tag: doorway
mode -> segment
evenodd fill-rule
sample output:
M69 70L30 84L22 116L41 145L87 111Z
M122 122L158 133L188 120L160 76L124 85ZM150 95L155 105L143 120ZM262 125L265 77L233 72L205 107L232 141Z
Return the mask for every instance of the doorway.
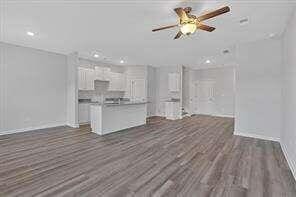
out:
M192 93L190 101L191 101L191 106L190 108L192 109L191 114L202 114L211 115L215 114L215 101L214 97L215 85L215 81L213 80L200 80L192 84L190 93L191 92Z

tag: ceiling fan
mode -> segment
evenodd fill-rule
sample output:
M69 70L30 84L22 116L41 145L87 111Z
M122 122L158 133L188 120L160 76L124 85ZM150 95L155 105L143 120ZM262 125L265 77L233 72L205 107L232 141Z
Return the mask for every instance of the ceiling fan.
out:
M206 31L211 32L215 30L215 27L213 27L203 24L202 22L206 20L217 16L226 13L230 11L230 8L227 6L221 8L214 11L209 12L203 15L197 17L189 13L192 11L192 7L180 8L175 8L174 10L177 14L179 17L179 24L162 27L155 29L152 30L153 32L166 29L177 27L179 26L180 28L179 32L177 34L174 38L174 39L178 39L179 38L183 35L188 35L192 34L198 29L200 29Z

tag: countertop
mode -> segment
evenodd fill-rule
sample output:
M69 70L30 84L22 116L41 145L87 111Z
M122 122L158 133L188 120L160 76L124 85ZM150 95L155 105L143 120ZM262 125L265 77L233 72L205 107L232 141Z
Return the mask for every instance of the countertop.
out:
M78 99L78 103L81 104L91 104L100 103L97 101L93 101L90 99Z
M81 102L78 102L78 104L101 104L99 102L91 101L85 101Z
M115 106L132 105L136 105L147 104L148 102L141 101L137 102L132 102L130 101L128 102L112 103L102 103L104 104L100 103L90 103L91 105L106 106L108 107Z
M166 100L163 102L180 102L180 99L168 99L170 100Z

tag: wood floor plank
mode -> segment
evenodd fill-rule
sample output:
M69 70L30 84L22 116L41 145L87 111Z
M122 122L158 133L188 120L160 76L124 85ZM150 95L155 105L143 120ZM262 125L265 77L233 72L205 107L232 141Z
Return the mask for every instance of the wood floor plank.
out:
M296 183L285 159L279 143L233 135L234 119L201 115L197 115L180 120L172 121L157 117L148 119L148 124L124 130L104 136L99 136L90 132L89 124L77 128L59 127L15 134L0 136L0 196L36 196L40 197L59 196L146 196L159 197L163 196L234 197L262 197L266 196L287 197L296 197Z

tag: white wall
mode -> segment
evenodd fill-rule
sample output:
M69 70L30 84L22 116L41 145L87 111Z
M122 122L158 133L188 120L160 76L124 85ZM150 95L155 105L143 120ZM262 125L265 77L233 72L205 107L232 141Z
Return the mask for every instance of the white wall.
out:
M148 66L147 69L147 102L148 100L147 109L147 115L148 117L157 115L156 114L156 96L157 88L156 90L157 85L156 80L156 68L151 66Z
M183 67L182 85L182 106L184 109L184 111L190 114L191 114L190 99L190 84L195 80L191 78L195 77L194 76L195 70L192 69L187 67Z
M30 48L21 47L3 43L0 43L1 75L0 94L1 92L0 111L1 118L0 134L25 130L36 128L62 125L66 124L66 85L67 75L66 56L47 52Z
M78 120L78 78L77 80L78 73L77 69L79 65L78 53L76 52L69 54L67 57L67 125L71 126L72 127L79 127Z
M282 129L282 50L282 44L280 40L276 39L269 39L241 45L237 46L237 56L238 66L236 70L236 88L235 111L235 134L251 136L275 140L279 140L280 136L280 132Z
M296 36L295 38L296 32L296 14L295 12L290 21L283 37L283 48L284 66L283 77L284 75L283 84L283 104L284 102L283 109L283 130L281 136L281 144L285 153L290 166L296 180Z

